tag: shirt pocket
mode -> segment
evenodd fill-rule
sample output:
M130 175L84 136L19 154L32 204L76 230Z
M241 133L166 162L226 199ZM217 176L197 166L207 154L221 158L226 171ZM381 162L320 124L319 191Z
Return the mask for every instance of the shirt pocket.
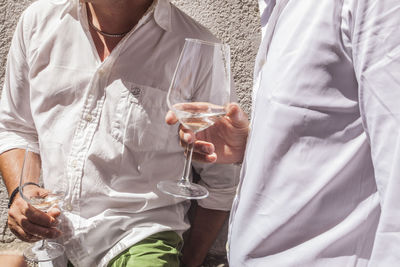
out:
M129 83L125 82L126 87L122 92L116 108L115 120L112 126L112 130L111 135L117 140L121 142L128 147L135 151L146 151L165 150L170 146L170 142L175 128L166 124L165 118L168 108L166 101L167 92L160 89L133 83Z

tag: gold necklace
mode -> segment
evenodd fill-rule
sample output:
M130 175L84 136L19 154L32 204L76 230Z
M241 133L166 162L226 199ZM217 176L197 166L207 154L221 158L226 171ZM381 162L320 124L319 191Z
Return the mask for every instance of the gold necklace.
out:
M88 19L89 25L91 28L100 34L107 37L118 38L124 37L129 31L123 33L117 34L115 34L107 33L99 29L95 26L93 24L91 21L91 19Z

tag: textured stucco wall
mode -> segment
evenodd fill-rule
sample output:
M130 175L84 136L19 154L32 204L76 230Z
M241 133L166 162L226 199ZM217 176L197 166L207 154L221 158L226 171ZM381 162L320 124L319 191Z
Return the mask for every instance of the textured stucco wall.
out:
M174 4L182 9L188 14L209 29L224 42L231 46L232 62L232 71L234 78L236 90L241 106L249 113L251 102L251 93L254 61L260 40L259 14L258 9L258 1L254 0L172 0Z
M251 102L252 74L255 57L260 38L258 7L256 0L172 0L172 2L182 9L188 14L208 28L223 41L231 45L232 53L232 71L234 78L236 89L241 106L249 113ZM19 16L22 11L33 0L0 0L0 83L2 89L7 54L13 32ZM0 182L0 252L11 248L20 247L21 245L5 226L7 215L7 209L6 207L8 198L4 185ZM226 225L225 229L213 247L213 252L218 253L224 253L224 246L226 238Z

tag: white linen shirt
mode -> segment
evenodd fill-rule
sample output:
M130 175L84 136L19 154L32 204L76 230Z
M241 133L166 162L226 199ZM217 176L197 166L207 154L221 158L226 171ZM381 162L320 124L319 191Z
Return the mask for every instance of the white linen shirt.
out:
M260 1L263 27L263 39L256 62L251 129L237 195L231 213L229 236L229 266L267 267L295 266L308 267L320 266L329 267L355 266L388 267L400 266L400 47L400 1L396 0L295 0L284 0L272 1Z
M77 1L51 0L40 0L35 2L23 13L16 30L10 49L0 111L0 153L39 139L41 151L46 151L47 144L54 141L62 144L68 156L54 155L52 159L62 168L62 162L66 162L68 179L46 178L45 183L49 189L69 188L62 222L63 238L68 258L76 267L103 266L128 247L154 233L172 230L180 234L189 227L185 217L189 202L163 194L155 188L159 181L180 179L183 170L184 156L178 140L177 127L168 126L163 119L167 111L166 96L185 38L195 38L210 41L218 41L210 32L190 18L166 0L159 0L102 63L99 57L89 31L85 6ZM200 183L210 190L210 197L199 201L200 205L206 208L229 211L234 196L239 174L238 168L232 165L206 165L196 164L196 169L201 177Z

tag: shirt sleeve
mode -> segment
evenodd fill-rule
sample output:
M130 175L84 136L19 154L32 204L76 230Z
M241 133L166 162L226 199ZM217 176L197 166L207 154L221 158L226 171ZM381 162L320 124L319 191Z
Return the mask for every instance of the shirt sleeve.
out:
M399 222L400 216L400 32L399 28L400 22L400 1L396 0L347 0L348 9L345 13L349 27L349 35L351 39L351 52L355 71L359 86L359 92L360 110L365 130L371 146L371 153L381 210L381 216L379 222L369 266L396 266L400 261L400 226Z
M29 69L26 58L26 32L29 30L24 30L26 23L25 12L21 17L18 23L13 37L8 56L5 76L0 105L0 153L15 148L23 148L27 143L37 141L37 134L31 112L30 103L29 81L28 77L29 73Z
M199 184L205 187L209 191L209 195L206 199L197 200L198 204L204 208L218 210L230 211L231 207L238 183L239 179L240 170L240 166L232 164L206 164L197 162L193 162L193 165L196 171L200 176Z

